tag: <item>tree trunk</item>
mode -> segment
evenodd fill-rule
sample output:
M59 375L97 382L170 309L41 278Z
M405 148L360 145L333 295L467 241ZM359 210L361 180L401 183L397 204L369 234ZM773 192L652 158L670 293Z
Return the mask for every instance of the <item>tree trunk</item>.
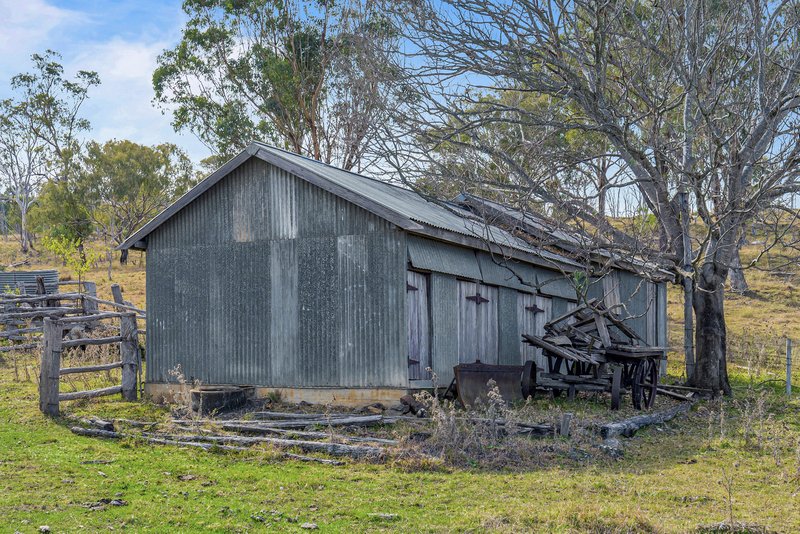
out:
M732 257L729 275L732 291L743 294L747 292L749 288L742 266L741 257L741 248L745 243L744 234L739 242L738 242L736 250Z
M127 250L129 249L122 249L120 252L120 264L124 265L127 264L129 251Z
M722 391L727 395L732 394L728 379L726 361L726 327L724 313L724 283L727 273L723 273L720 268L708 263L701 268L693 297L696 325L695 335L696 361L691 382L693 386L710 389L715 392Z
M20 240L21 252L25 253L29 253L29 238L27 228L27 213L24 208L20 207Z

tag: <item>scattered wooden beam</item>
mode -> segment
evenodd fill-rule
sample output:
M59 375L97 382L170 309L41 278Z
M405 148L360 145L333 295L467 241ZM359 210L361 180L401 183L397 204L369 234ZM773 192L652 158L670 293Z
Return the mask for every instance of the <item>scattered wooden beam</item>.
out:
M256 429L265 427L287 429L298 429L313 425L330 426L366 426L385 423L383 415L374 415L372 416L361 416L345 417L333 419L306 419L279 421L273 421L253 422L250 424L232 424L222 422L222 429L242 432L246 432L248 428Z
M213 449L233 451L250 451L251 448L212 443L208 443L188 441L180 441L155 437L139 437L148 443L200 448L208 451ZM77 435L110 439L119 439L127 437L138 437L138 436L98 429L89 429L78 427L71 427L70 430ZM303 461L311 461L331 465L344 465L341 461L305 456L283 452L282 456Z
M689 410L693 404L689 401L675 406L669 409L654 413L635 416L628 419L603 425L600 430L603 438L606 439L621 436L631 437L640 429L647 426L666 422Z
M250 437L223 435L184 435L154 434L143 432L142 436L148 438L158 438L179 441L190 441L220 443L228 443L242 445L268 444L281 448L297 448L306 452L320 452L335 456L348 456L356 458L375 457L380 456L385 452L383 448L363 445L351 445L335 443L264 437Z
M686 401L690 401L691 399L690 397L671 391L658 387L657 390L658 394L664 395L677 400Z
M353 436L323 432L291 430L263 426L258 428L260 434L267 434L285 436L289 438L298 437L312 440L323 439L330 439L336 441L340 441L356 443L375 443L389 445L399 445L396 440L377 438L358 436ZM244 433L257 433L247 431Z
M321 413L299 413L283 412L261 411L259 412L254 412L251 414L254 419L263 420L289 420L312 419L319 419L324 420L330 418L337 418L352 417L354 414L340 413L331 413L327 414Z

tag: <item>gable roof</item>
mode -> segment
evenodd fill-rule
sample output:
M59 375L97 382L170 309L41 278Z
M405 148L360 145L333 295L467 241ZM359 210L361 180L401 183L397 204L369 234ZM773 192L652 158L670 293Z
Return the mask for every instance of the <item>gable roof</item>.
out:
M147 236L238 167L253 157L263 160L364 209L396 225L405 231L438 240L506 255L546 267L570 271L581 268L580 264L566 257L534 246L495 225L487 224L485 220L459 205L426 198L415 191L357 174L259 142L253 142L246 149L206 178L124 241L118 249L146 249Z

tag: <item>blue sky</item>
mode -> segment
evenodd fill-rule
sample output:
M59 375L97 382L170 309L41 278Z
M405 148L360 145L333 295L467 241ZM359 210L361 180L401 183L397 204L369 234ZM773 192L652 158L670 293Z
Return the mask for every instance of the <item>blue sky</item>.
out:
M184 149L196 162L210 154L190 133L176 134L170 125L171 114L164 114L152 104L153 94L151 79L158 55L163 49L174 46L178 42L185 17L179 1L136 0L110 1L0 0L0 10L4 20L0 34L0 95L8 94L8 82L14 74L29 70L31 54L50 48L61 52L68 76L81 69L98 71L102 85L94 88L84 107L84 116L92 122L92 130L86 137L102 141L114 138L127 139L149 145L165 142L172 142Z

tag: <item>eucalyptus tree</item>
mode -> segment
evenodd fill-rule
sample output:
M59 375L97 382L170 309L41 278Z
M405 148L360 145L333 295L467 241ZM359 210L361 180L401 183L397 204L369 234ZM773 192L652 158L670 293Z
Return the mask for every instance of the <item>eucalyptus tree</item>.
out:
M11 82L17 114L24 120L29 131L42 143L48 160L48 179L61 180L68 178L76 169L82 146L82 135L90 129L90 121L81 115L81 108L89 96L89 89L100 84L99 75L93 71L79 70L71 80L65 76L60 54L52 50L46 50L43 54L32 54L33 69L29 72L18 74L12 78Z
M125 140L112 140L102 144L93 141L88 143L76 184L94 229L107 244L110 277L112 248L118 245L190 188L194 181L192 162L186 154L175 145L166 143L150 147ZM127 251L123 251L120 259L123 264L127 258Z
M422 174L442 170L430 146L455 144L467 154L462 158L484 166L499 163L534 195L561 205L561 209L609 233L611 242L622 248L626 245L592 204L567 190L555 174L546 180L529 172L530 165L519 165L520 155L543 154L538 168L550 168L544 147L550 138L568 131L582 131L598 137L625 165L609 187L622 188L639 198L656 223L658 251L651 258L667 264L684 288L687 373L694 385L731 392L727 377L724 287L746 225L766 213L783 213L783 225L793 226L798 213L787 206L787 199L798 191L800 75L800 21L797 2L704 2L697 0L668 0L664 2L572 0L418 0L387 4L407 42L405 90L415 95L396 113L406 135L395 146L408 154L394 158L408 167L417 163ZM478 133L488 122L521 125L539 134L510 146L485 142ZM488 105L480 99L487 92L500 93L522 92L553 102L553 106Z
M229 158L255 139L267 140L298 153L348 169L358 168L369 155L374 136L387 119L383 104L388 95L386 61L379 55L393 38L390 27L370 2L349 1L255 0L232 2L221 0L188 0L182 5L188 17L179 45L160 54L153 80L157 102L165 109L172 111L175 130L190 130L215 153L215 162Z
M47 169L46 153L41 141L34 133L21 115L17 106L10 100L0 101L0 179L6 199L12 202L19 218L17 229L19 243L22 253L28 253L32 246L32 242L28 214L35 201L41 186L46 179Z
M42 54L32 54L33 70L13 76L10 85L12 96L0 103L0 178L7 197L12 201L18 212L18 229L21 250L27 253L32 247L32 234L29 227L29 214L42 188L50 181L65 181L76 172L82 144L80 138L81 134L89 129L89 122L80 116L80 110L88 95L89 89L100 82L95 72L79 71L73 80L65 77L59 54L50 49Z

